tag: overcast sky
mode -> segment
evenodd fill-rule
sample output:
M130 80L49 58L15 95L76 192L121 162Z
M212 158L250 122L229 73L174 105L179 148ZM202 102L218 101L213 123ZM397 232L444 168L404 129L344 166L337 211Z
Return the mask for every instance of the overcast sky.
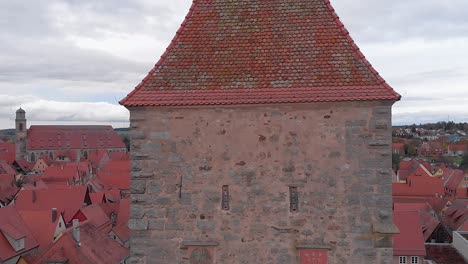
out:
M71 121L82 124L112 124L116 127L127 127L128 111L117 103L138 84L160 57L182 22L191 4L191 0L49 0L45 1L29 0L5 1L0 2L0 128L14 128L14 112L21 105L28 113L29 124L67 124ZM352 36L368 59L393 88L403 96L403 100L394 105L394 124L420 123L450 119L459 122L468 120L468 0L441 1L437 0L332 0L333 5Z

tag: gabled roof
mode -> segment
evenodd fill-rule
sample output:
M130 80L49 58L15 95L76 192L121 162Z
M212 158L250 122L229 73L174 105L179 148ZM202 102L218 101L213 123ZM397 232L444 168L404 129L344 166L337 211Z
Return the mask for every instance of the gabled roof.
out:
M100 229L106 226L107 225L111 224L110 219L105 212L100 206L99 204L95 204L88 206L80 209L80 210L84 215L85 216L87 221L95 227L95 228Z
M11 200L16 193L17 193L19 189L16 185L14 176L6 174L0 174L0 202L7 202L7 200Z
M110 238L109 236L98 231L90 223L85 223L80 226L80 235L81 245L77 247L77 243L73 237L73 227L64 232L62 236L58 238L56 242L51 245L47 248L36 253L26 257L29 264L38 264L61 261L68 261L67 264L84 264L107 263L119 263L129 256L129 250Z
M393 196L410 196L431 197L442 196L445 192L444 187L441 179L434 177L412 176L407 178L407 183L392 183L392 192Z
M128 152L110 152L109 155L110 159L113 160L130 160L130 156Z
M85 202L91 203L90 202L88 191L86 186L74 186L69 188L59 189L35 190L23 190L19 192L15 201L15 207L21 211L26 211L33 210L31 211L49 210L52 208L57 208L58 210L63 212L64 220L68 223L78 210L82 208Z
M24 159L20 159L15 161L15 162L19 167L19 168L25 172L30 172L34 166L36 164L32 163L31 163Z
M464 172L461 170L452 170L452 171L449 175L445 175L445 173L442 177L444 178L444 186L450 190L455 191L463 179L464 177Z
M418 212L414 211L393 211L393 219L395 224L398 228L400 230L400 234L395 234L393 237L394 240L393 253L394 256L425 256L426 253L423 236L421 231L422 229L420 223L419 216Z
M468 201L463 199L458 199L453 202L451 206L446 209L443 213L445 217L444 216L443 222L449 226L453 231L458 230L468 219Z
M98 173L98 177L107 189L111 189L113 188L121 190L126 190L130 189L130 160L122 160L124 161L116 160L118 161L110 160Z
M9 143L0 141L0 160L4 160L9 163L13 163L16 157L16 149L14 144Z
M256 1L246 0L226 1L196 0L172 42L157 64L135 90L119 103L125 106L205 105L254 104L384 100L399 100L400 96L383 80L362 54L339 19L328 0L291 0L286 3L282 0Z
M31 126L28 131L27 140L27 148L30 150L52 150L75 149L115 148L125 148L125 145L121 139L111 126Z
M14 207L8 206L0 209L0 262L7 260L13 257L28 251L34 248L38 247L38 243ZM17 252L13 249L8 241L2 232L6 232L9 235L18 238L25 238L25 247L22 251Z
M428 240L439 225L440 223L435 212L431 206L426 202L417 202L413 203L394 203L394 211L415 211L419 213L421 227L424 241Z
M0 160L0 174L3 174L16 175L17 173L10 164L9 164L4 160Z
M57 210L57 216L55 220L56 221L52 221L52 207L50 210L28 211L19 211L19 213L31 232L37 240L41 248L45 247L52 243L54 238L54 234L62 216L61 212ZM65 229L65 226L62 227Z
M49 181L58 181L71 182L79 178L80 174L77 166L71 166L60 165L56 166L51 166L45 169L42 179L46 182Z

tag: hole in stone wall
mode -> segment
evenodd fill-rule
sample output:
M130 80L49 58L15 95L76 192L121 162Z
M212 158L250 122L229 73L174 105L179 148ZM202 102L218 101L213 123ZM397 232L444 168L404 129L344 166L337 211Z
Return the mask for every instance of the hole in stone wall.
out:
M290 195L290 211L293 212L297 212L298 210L298 196L297 187L293 187L291 186L289 187Z
M228 185L224 185L222 188L222 210L228 211L230 209L229 192L229 187Z

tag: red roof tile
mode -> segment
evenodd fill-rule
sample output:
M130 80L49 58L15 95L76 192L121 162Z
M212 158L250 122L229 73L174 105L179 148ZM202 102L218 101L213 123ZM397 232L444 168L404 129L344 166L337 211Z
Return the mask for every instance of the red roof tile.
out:
M111 126L31 126L28 131L27 140L27 148L30 150L47 150L80 149L111 148L125 148L125 145L121 139Z
M438 195L442 195L445 193L442 181L441 179L434 177L410 176L407 181L407 183L392 183L392 194L395 196L412 196L431 197L435 197Z
M464 177L464 172L461 170L453 170L449 175L445 175L445 174L442 176L444 180L444 186L449 190L454 193L463 179Z
M51 181L61 181L71 183L80 178L80 174L78 169L76 165L74 166L68 166L62 165L60 166L53 166L46 168L42 177L42 180L46 182Z
M458 230L468 219L468 200L458 199L453 202L451 206L446 209L443 213L445 217L444 216L443 222L449 226L452 230Z
M19 189L16 185L14 176L5 174L0 174L0 202L4 202L5 203L11 200L15 194L19 191Z
M93 204L100 204L104 202L105 200L105 193L103 192L98 192L96 193L89 193L92 203Z
M10 164L9 164L5 161L4 160L0 160L0 174L3 174L16 175L17 173Z
M77 247L77 243L73 237L73 227L64 232L62 236L54 243L47 248L26 257L29 264L39 264L51 262L64 261L68 260L67 264L72 264L119 263L129 256L129 250L110 238L108 235L97 231L90 223L85 223L80 226L80 235L81 245Z
M57 211L57 216L55 220L56 221L52 221L52 207L50 210L32 211L19 211L20 214L23 220L31 231L34 236L37 240L41 248L45 247L52 243L54 239L54 234L59 224L59 221L63 220L60 211ZM62 229L65 230L65 224L63 223Z
M98 229L100 229L106 226L106 225L110 225L111 223L109 218L105 212L100 206L99 204L95 204L88 206L80 209L80 210L86 218L87 221L91 224Z
M16 150L15 145L10 143L4 142L0 142L0 160L4 160L8 162L10 164L14 162L16 157Z
M128 223L130 216L130 209L131 203L130 199L122 199L119 204L119 208L117 218L117 223L120 224L128 224Z
M425 256L426 253L423 236L421 230L422 230L421 226L418 212L414 211L394 211L393 216L394 221L395 225L399 228L400 234L394 235L394 243L393 252L394 256Z
M38 243L14 207L10 206L8 206L0 209L0 262L5 261L13 257L28 251L34 248L38 247ZM25 237L25 247L22 251L17 252L13 249L8 241L2 233L2 232L6 231L10 235L19 238Z
M126 190L130 189L130 160L125 160L121 161L109 161L98 173L98 177L106 187L106 189L111 189L113 188L121 190Z
M89 196L88 191L86 186L74 186L69 188L59 189L35 190L23 190L19 192L15 201L15 207L21 211L28 211L49 210L52 208L56 208L63 212L64 219L67 223L71 221L72 218L78 210L82 208L84 203L90 204L91 202Z
M426 245L426 249L427 255L425 259L435 261L432 263L443 264L465 264L467 263L463 257L452 245L442 244L437 245L431 244L433 245Z
M439 225L440 223L433 208L426 202L419 202L415 203L394 203L394 211L415 211L419 213L422 230L424 241L428 240Z
M288 103L340 101L399 100L400 96L383 80L362 54L335 13L328 0L291 0L286 6L282 0L257 1L253 2L248 0L224 1L196 0L193 4L184 22L170 45L157 64L136 89L120 102L124 106L165 105L214 105Z

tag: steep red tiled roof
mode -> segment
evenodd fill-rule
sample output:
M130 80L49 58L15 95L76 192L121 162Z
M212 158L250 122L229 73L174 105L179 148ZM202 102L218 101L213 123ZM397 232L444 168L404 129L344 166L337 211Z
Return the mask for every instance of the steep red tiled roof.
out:
M85 202L90 203L89 195L86 186L74 186L74 187L59 189L35 190L23 190L19 192L15 201L15 207L21 211L26 211L30 210L34 211L41 210L49 210L52 208L57 208L58 210L63 212L64 220L68 223L78 210L82 208Z
M426 253L423 236L421 231L421 227L418 212L414 211L394 211L393 214L394 218L394 222L400 231L400 234L396 234L393 236L394 240L393 252L394 256L425 256Z
M426 202L417 202L413 203L394 203L394 211L414 211L419 213L420 218L420 222L422 230L424 241L427 241L438 226L439 226L440 222L437 217L435 212L431 206Z
M85 223L80 226L80 236L81 244L79 247L73 237L73 228L68 229L57 241L45 249L26 257L29 264L39 264L51 262L64 261L68 260L67 264L72 264L119 263L129 256L129 250L110 238L108 235L97 231L90 223Z
M448 244L441 244L435 245L437 244L432 244L430 245L426 245L426 250L427 254L426 259L428 260L435 261L431 263L444 264L465 264L467 263L463 257L452 245Z
M81 209L80 210L84 215L85 216L87 221L91 224L98 229L100 229L107 225L110 225L111 223L109 218L105 212L100 206L99 204L94 204L89 206L88 206Z
M131 203L130 199L122 199L119 204L119 208L117 218L117 223L120 224L128 224L128 223L130 216L130 207Z
M454 201L452 205L446 209L443 213L445 217L444 216L443 222L449 226L452 230L458 230L468 219L468 200L459 199Z
M19 211L20 214L24 222L25 222L29 229L37 240L41 248L47 246L53 242L55 232L60 220L61 212L57 210L57 216L55 220L56 221L52 221L52 207L50 210L32 211ZM65 226L62 227L65 229Z
M136 89L120 102L123 106L204 105L290 103L340 101L399 100L400 96L383 80L361 53L335 12L328 0L292 0L285 4L283 0L255 1L246 0L224 1L196 0L172 42L157 64Z
M34 166L36 164L28 162L24 159L20 159L15 161L20 168L24 171L26 172L30 172Z
M98 177L102 182L107 189L111 189L113 188L121 190L126 190L130 189L130 160L117 161L111 160L98 172Z
M4 160L0 160L0 174L3 174L16 175L17 173L10 164L9 164L5 161Z
M95 193L89 193L92 203L93 204L99 204L103 203L104 200L105 202L105 193L103 192L99 192Z
M125 145L121 139L111 126L31 126L28 131L27 140L27 148L31 150L70 149L83 149L106 148L125 148Z
M0 160L4 160L8 162L9 164L13 163L16 157L16 150L15 145L10 143L4 142L0 142Z
M407 183L392 183L392 194L395 196L411 196L432 197L436 197L436 195L442 195L445 193L442 181L441 179L433 177L415 176L411 176L407 178Z
M124 223L126 224L119 224L113 228L112 229L122 242L125 243L129 240L131 231L130 230L128 227L128 223Z
M14 207L8 206L0 209L0 262L2 262L32 249L38 247L38 243ZM19 238L25 237L25 247L22 251L17 252L12 248L6 237L1 233L6 232L11 236L15 236Z
M0 202L4 202L5 203L12 199L14 195L18 192L19 188L16 185L14 176L6 174L0 174Z
M78 170L77 166L68 166L63 165L59 166L53 166L46 168L42 177L42 180L46 182L51 181L59 181L70 182L70 183L79 178L80 178L80 174Z
M454 170L448 175L443 174L444 182L444 186L449 190L453 192L455 192L457 188L463 179L464 177L464 172L461 170Z

